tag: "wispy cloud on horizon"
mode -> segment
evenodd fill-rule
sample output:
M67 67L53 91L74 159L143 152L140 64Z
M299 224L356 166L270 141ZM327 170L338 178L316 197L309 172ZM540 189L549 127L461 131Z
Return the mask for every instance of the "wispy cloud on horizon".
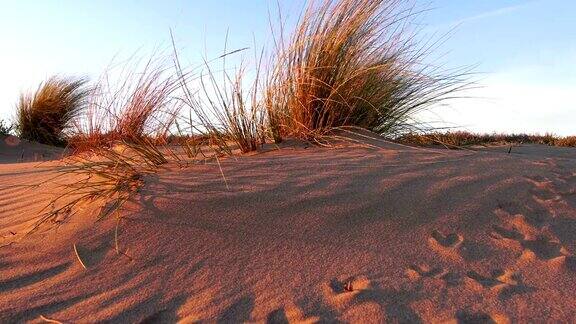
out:
M527 7L536 3L542 2L542 0L536 0L518 4L499 8L481 13L467 17L440 24L441 25L433 26L436 29L440 27L455 27L467 23L482 20L488 18L496 17L506 15L517 11Z

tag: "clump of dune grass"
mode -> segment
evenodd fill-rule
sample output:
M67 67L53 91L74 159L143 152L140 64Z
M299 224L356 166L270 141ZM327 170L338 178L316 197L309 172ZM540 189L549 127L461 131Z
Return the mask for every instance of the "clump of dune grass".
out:
M16 131L21 138L24 139L50 145L64 145L66 142L66 137L64 132L69 125L71 120L77 116L83 109L90 91L87 86L87 80L82 78L69 78L57 76L53 76L44 82L33 92L22 94L17 105Z
M466 82L468 74L466 69L446 70L425 61L434 48L435 43L418 44L417 33L411 31L411 22L419 13L399 0L323 0L310 2L288 40L284 41L284 31L280 30L276 40L272 67L268 72L267 90L264 100L268 115L272 137L278 142L283 137L290 136L307 139L316 139L339 127L349 126L360 127L385 135L399 134L416 127L415 114L452 97L470 85Z
M257 90L257 83L245 90L243 83L243 68L232 78L226 72L220 85L217 81L215 75L208 66L205 75L201 79L201 95L190 94L187 86L182 86L186 94L182 99L186 106L193 112L198 122L195 127L196 131L210 139L209 143L213 143L221 152L232 154L230 143L234 143L244 153L257 150L265 141L264 112L255 94Z
M181 162L181 157L166 143L178 114L180 105L171 95L178 87L178 80L164 65L162 59L150 59L143 64L135 63L114 75L108 70L103 75L90 94L85 108L78 113L73 120L73 127L68 130L69 144L72 154L65 161L67 165L59 170L58 179L76 178L80 180L70 184L62 184L61 194L54 198L46 208L33 230L48 222L59 222L68 218L78 211L78 206L84 203L99 201L106 205L99 217L104 218L117 210L136 193L143 184L143 179L145 175L157 172L160 167L171 161Z
M164 143L170 132L178 115L181 104L173 98L174 91L178 89L179 84L175 75L170 72L165 60L161 57L153 57L146 61L136 60L130 64L126 64L118 71L110 68L100 78L90 96L86 107L74 122L74 128L71 132L71 147L76 151L82 151L92 147L109 146L117 142L148 142Z

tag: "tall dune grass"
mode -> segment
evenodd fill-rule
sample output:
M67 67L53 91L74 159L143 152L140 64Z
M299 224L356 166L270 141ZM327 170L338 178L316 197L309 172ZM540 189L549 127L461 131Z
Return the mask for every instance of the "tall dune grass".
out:
M179 113L181 105L171 96L178 87L178 80L169 70L162 58L151 58L142 65L138 60L119 71L106 70L92 91L86 108L74 121L74 127L71 137L71 145L77 152L94 147L109 146L117 142L158 143L164 143Z
M250 84L246 85L246 67L242 62L232 75L226 68L226 56L241 52L246 49L233 50L225 53L215 59L223 62L222 71L214 71L210 61L205 60L199 75L192 74L181 66L176 47L173 41L174 49L174 64L180 81L181 91L180 101L190 110L189 127L190 131L208 139L210 146L222 153L232 154L230 143L234 143L244 153L256 150L261 145L265 142L266 132L266 116L259 96L260 86L261 60L262 56L255 58L255 75ZM194 90L191 85L194 80L199 86L199 90Z
M69 78L54 76L39 85L36 91L22 94L17 105L17 132L20 137L24 139L51 145L62 145L66 143L65 129L70 125L71 120L78 116L85 106L89 91L87 87L87 80L82 78Z
M282 29L277 37L272 69L268 72L268 81L265 101L272 134L276 142L286 135L308 139L317 138L338 127L353 126L365 128L381 134L398 134L415 126L414 114L453 96L466 87L467 70L447 71L426 62L427 55L434 49L434 44L418 44L416 33L410 32L410 22L419 14L399 0L323 0L310 2L287 43Z
M172 157L179 163L179 158L173 150L165 145L171 129L178 115L181 105L171 96L178 87L178 81L163 64L163 60L151 59L143 65L136 63L112 77L107 70L90 94L86 108L77 115L73 123L74 127L70 132L70 146L75 154L65 160L66 166L61 169L58 176L64 178L79 177L79 181L60 187L62 194L53 199L31 231L38 229L42 224L69 218L77 211L77 205L87 201L99 200L105 203L99 218L105 218L117 210L136 193L143 184L144 176L158 171L161 166L167 164Z

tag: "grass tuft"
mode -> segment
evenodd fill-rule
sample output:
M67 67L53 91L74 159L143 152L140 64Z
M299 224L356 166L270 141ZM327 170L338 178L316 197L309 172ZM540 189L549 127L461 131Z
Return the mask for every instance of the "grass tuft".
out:
M81 78L66 78L57 76L53 76L41 84L36 91L29 93L22 94L17 105L17 125L16 130L20 138L45 144L61 146L66 143L65 131L70 124L71 120L77 116L83 109L90 91L86 86L88 80Z
M131 64L125 65L121 71L109 69L102 76L90 96L86 108L74 120L74 127L71 133L70 145L76 153L88 150L94 147L109 147L119 142L126 142L141 143L145 141L160 143L165 143L179 113L180 105L172 96L178 85L178 81L175 76L171 74L162 58L152 58L142 64L140 60L136 60Z
M449 71L425 62L426 57L434 50L434 44L418 45L416 33L410 31L411 23L419 13L399 0L322 0L310 2L288 42L284 43L283 30L276 41L274 64L268 75L268 81L265 100L272 136L277 142L287 136L309 139L321 137L335 128L346 126L356 126L386 135L402 133L416 125L414 118L416 113L453 96L470 85L466 81L468 74L465 69Z

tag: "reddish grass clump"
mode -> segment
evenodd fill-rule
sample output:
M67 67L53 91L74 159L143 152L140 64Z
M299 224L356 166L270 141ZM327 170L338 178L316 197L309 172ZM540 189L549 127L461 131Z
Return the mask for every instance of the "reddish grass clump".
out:
M140 70L136 61L135 66L128 68L118 75L114 75L116 82L110 82L112 71L106 71L92 92L86 108L74 121L74 128L71 132L70 146L77 152L86 151L100 147L111 147L117 143L122 142L158 144L165 143L170 130L178 116L180 106L172 96L173 92L177 89L178 82L176 77L166 72L163 61L149 59Z

